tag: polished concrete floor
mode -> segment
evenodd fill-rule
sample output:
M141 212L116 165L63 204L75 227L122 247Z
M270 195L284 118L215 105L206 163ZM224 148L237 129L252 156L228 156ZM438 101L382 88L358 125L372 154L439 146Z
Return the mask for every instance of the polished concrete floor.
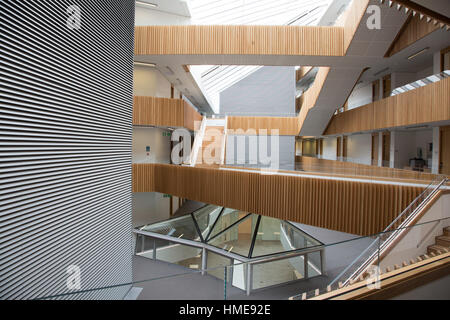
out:
M201 300L206 299L220 300L224 298L224 281L211 275L202 275L197 271L178 265L136 256L133 259L133 273L134 281L151 280L133 285L143 289L138 299L197 299ZM227 299L258 299L262 300L287 299L291 296L319 288L324 288L344 267L361 253L372 240L365 238L352 241L356 236L334 231L297 224L302 229L324 243L330 245L325 251L326 263L326 275L319 276L304 280L300 280L289 283L256 290L249 296L242 290L227 283ZM222 273L223 269L215 271L217 277ZM254 283L259 283L257 278ZM271 270L280 269L276 267Z

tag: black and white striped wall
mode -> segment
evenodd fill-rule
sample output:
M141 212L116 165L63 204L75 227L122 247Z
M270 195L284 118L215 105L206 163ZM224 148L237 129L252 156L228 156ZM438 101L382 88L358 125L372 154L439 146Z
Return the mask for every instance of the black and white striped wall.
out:
M67 286L68 277L74 276L72 265L79 267L81 291L125 283L132 281L131 181L132 103L134 27L134 1L126 0L85 1L1 0L0 5L0 257L0 299L31 299L73 292L77 290ZM63 298L121 299L131 286L92 291Z

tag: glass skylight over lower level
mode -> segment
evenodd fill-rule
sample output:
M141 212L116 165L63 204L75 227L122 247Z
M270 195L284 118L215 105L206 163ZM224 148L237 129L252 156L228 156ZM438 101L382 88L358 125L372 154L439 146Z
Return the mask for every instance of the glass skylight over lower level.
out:
M319 241L311 237L289 222L273 218L212 205L207 205L190 214L161 222L137 228L139 230L166 236L167 240L175 242L179 239L191 240L197 242L205 243L222 250L225 254L230 252L249 259L321 245Z

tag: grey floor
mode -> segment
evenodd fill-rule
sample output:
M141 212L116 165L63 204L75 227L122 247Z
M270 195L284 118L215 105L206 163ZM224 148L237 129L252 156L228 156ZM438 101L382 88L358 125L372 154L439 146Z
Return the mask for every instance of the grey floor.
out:
M155 261L143 257L133 256L133 275L134 281L153 280L135 284L134 286L144 288L137 299L149 299L176 300L180 299L209 300L222 300L224 296L224 281L211 276L201 274L185 267L160 261ZM354 240L357 236L300 224L295 224L300 228L325 244L329 245L326 250L326 275L316 277L305 280L301 280L282 285L256 290L248 297L243 290L227 285L227 298L237 300L270 300L287 299L291 296L319 288L324 288L333 279L355 258L371 243L371 239L366 238Z

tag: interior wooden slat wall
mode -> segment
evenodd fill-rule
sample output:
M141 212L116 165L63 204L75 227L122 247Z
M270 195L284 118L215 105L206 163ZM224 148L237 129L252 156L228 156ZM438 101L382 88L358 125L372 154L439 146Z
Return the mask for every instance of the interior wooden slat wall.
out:
M343 43L344 48L344 52L346 53L353 39L357 29L359 27L361 20L365 14L370 1L371 0L353 0L349 7L348 11L345 13L346 15L344 23L344 39L343 37L344 45Z
M202 120L202 116L187 102L183 100L184 120L184 128L186 128L192 131L198 130L200 126L200 124Z
M324 173L333 174L337 174L349 177L353 177L357 176L362 177L376 177L384 179L390 179L413 180L417 183L423 181L427 184L437 178L438 175L416 171L374 166L362 164L324 159L320 159L312 157L296 156L296 164L300 164L304 170L308 172L321 171Z
M297 135L299 131L297 117L236 117L232 117L228 117L227 126L227 130L240 130L246 131L250 129L256 130L257 134L263 129L266 129L268 135L272 134L275 129L279 130L279 135Z
M177 25L175 26L136 26L135 31L135 55L144 55L185 54L211 54L270 55L296 55L319 56L343 56L344 52L343 45L344 27L308 26L262 26L240 25L216 25L212 26L202 25Z
M422 191L421 187L322 179L282 175L263 175L258 173L233 171L208 168L187 167L164 164L133 164L133 192L157 192L169 194L184 198L218 205L245 211L349 233L363 235L373 234L382 230Z
M377 101L333 116L324 134L327 135L366 131L402 126L422 124L440 121L450 120L450 78L449 78L427 85L423 87Z
M314 82L310 88L302 95L302 103L298 117L297 117L299 132L305 120L310 109L315 106L317 100L330 70L330 67L320 67L318 71Z
M397 53L429 34L439 29L439 24L436 25L432 23L428 22L424 19L421 20L419 15L413 16L411 15L400 32L397 36L395 41L392 46L389 50L386 56L389 57Z
M195 121L201 121L202 119L201 115L185 101L181 99L175 99L144 96L134 96L133 117L133 125L148 125L174 127L184 127L190 130L194 130Z

